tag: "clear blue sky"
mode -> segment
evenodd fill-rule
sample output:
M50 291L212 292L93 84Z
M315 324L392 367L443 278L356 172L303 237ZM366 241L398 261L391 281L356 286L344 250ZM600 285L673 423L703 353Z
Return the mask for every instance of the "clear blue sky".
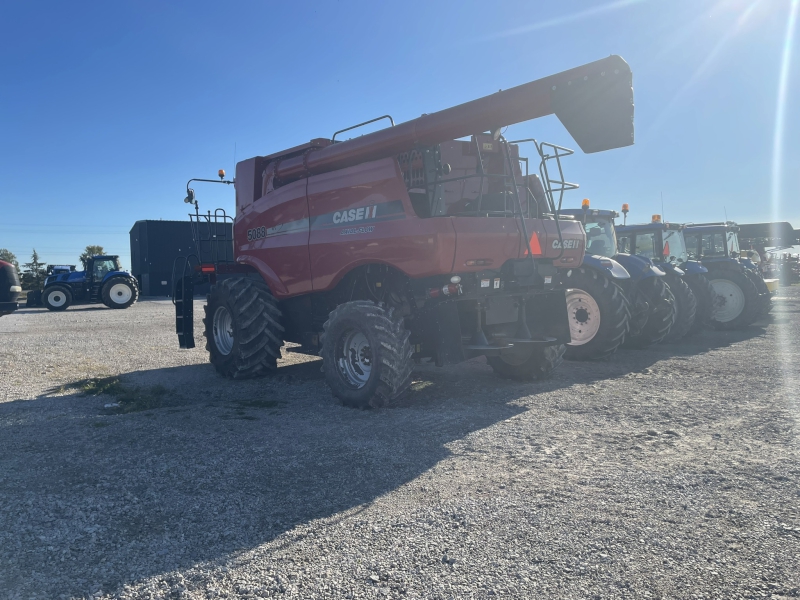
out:
M218 167L233 172L235 147L237 160L282 149L387 112L400 122L612 54L622 55L633 68L636 103L636 145L590 156L578 153L566 163L568 178L582 185L566 202L572 207L588 196L596 207L632 206L632 220L645 220L659 210L663 191L667 220L695 222L728 218L742 222L788 220L800 228L800 40L787 52L787 31L794 0L663 0L428 2L76 2L6 2L0 22L0 223L0 243L26 262L34 246L46 263L75 263L85 244L100 244L130 265L129 230L137 219L185 219L184 184L191 177L215 178ZM556 118L550 117L512 127L506 137L534 137L576 147ZM201 208L233 207L233 189L226 186L197 185Z

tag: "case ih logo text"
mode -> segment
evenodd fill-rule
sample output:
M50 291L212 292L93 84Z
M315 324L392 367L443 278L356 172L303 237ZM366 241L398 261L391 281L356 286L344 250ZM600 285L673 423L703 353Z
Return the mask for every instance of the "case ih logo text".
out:
M568 239L563 241L563 249L576 249L580 247L580 240L576 239ZM553 241L552 246L553 249L558 249L562 247L560 242L557 239Z
M367 206L356 209L352 209L333 213L333 223L338 224L375 218L377 210L377 205Z

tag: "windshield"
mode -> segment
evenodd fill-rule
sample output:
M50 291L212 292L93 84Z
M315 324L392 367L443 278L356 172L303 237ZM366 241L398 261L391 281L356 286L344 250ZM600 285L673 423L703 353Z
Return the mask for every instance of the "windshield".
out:
M616 254L616 240L613 222L612 218L599 218L595 221L586 223L585 228L587 239L587 252L591 254L610 257Z
M665 229L662 234L663 244L663 259L665 262L681 264L687 261L688 255L682 230L675 230Z
M733 231L729 231L727 234L727 246L729 250L729 256L734 257L738 257L740 253L740 249L738 241L738 237L737 232Z

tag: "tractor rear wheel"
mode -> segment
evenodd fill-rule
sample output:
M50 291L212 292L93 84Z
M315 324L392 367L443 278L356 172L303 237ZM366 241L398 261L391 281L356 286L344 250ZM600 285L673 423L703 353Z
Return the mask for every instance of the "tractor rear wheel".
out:
M48 310L55 311L61 311L66 310L73 300L72 292L66 287L58 285L54 285L47 288L43 293L43 303Z
M277 369L277 359L281 357L280 349L283 343L282 337L284 329L281 323L282 316L276 301L265 284L248 278L230 278L222 281L213 287L208 297L204 318L206 347L210 355L210 361L221 375L238 379L252 378L265 375Z
M347 406L358 408L376 408L384 406L403 395L410 387L413 364L411 357L414 351L409 341L410 333L406 327L402 316L398 315L393 307L364 300L343 303L331 312L323 327L324 331L321 339L323 366L326 381L333 394Z
M611 356L622 343L629 328L629 314L626 301L620 288L608 277L591 268L571 269L561 281L566 290L567 309L570 325L571 343L566 346L565 358L575 360L603 359Z
M711 323L716 307L716 295L706 275L700 274L694 275L686 275L685 280L695 297L697 306L695 321L695 326L689 331L689 335L697 332L701 329L711 327Z
M110 308L119 309L126 309L137 301L139 293L137 285L131 280L125 277L116 276L110 278L103 286L101 295L103 304Z
M710 281L715 293L720 299L712 324L716 329L725 330L731 330L745 327L753 323L758 317L758 307L759 299L756 287L753 283L744 273L726 270L710 275Z
M636 334L626 337L625 347L639 348L660 342L665 338L674 322L675 316L675 298L663 277L648 277L638 283L636 293L648 304L647 321Z
M487 357L487 362L498 376L519 381L526 381L541 380L549 378L555 370L563 361L566 346L562 344L550 346L524 345L513 349L498 356Z
M757 273L751 270L747 270L746 274L755 286L758 293L758 306L757 310L759 316L766 316L772 311L772 294L767 287L762 277Z
M673 324L664 340L666 342L676 342L686 336L692 328L695 322L697 309L697 301L691 289L684 278L672 273L667 274L669 288L675 298L675 319Z

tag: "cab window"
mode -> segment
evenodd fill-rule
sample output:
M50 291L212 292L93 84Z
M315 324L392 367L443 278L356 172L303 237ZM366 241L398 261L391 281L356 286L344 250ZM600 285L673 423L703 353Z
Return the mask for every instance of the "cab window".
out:
M109 272L116 270L115 260L107 259L105 260L98 260L94 261L93 270L93 276L96 278L105 276Z
M634 254L651 259L657 256L660 258L660 253L656 254L654 243L655 243L655 233L645 233L643 234L637 234L635 238L635 250Z
M697 255L697 250L698 240L696 234L684 234L685 241L687 248L688 260L699 260L699 257Z
M721 233L704 234L702 237L702 256L707 257L723 257L727 256L726 247L726 242L724 234L720 232Z
M618 238L617 249L619 253L631 254L631 238L628 236L622 236Z

